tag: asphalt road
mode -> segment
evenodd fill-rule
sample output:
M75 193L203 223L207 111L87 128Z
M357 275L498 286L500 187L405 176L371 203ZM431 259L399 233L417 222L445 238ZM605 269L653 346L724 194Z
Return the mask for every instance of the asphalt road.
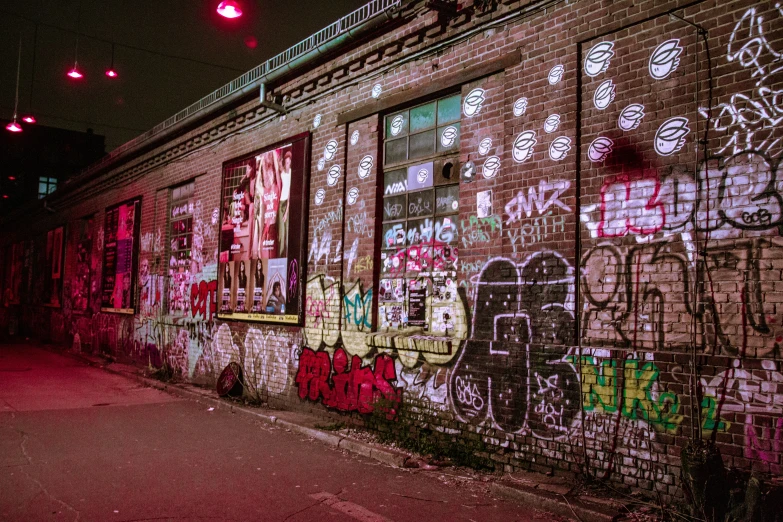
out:
M418 521L546 521L554 518L531 507L491 497L483 485L435 472L397 469L322 444L292 432L231 414L227 409L208 410L202 403L178 398L64 356L25 344L0 346L0 520L17 521L59 520L78 521L247 521Z

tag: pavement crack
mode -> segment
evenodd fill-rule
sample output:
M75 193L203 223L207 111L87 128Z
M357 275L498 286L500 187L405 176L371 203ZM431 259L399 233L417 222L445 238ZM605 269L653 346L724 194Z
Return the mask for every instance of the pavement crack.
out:
M52 501L57 503L75 514L74 522L79 522L81 515L81 513L69 504L57 498L49 492L43 484L29 473L27 471L24 466L19 466L20 471L30 480L36 484L39 488L41 493L42 493ZM27 453L26 444L28 440L28 436L23 432L19 432L22 436L22 440L20 444L20 449L24 457L27 461L28 465L32 465L32 457Z
M323 504L329 500L330 500L330 497L323 497L316 502L288 515L282 522L285 522L289 520L293 517L318 505ZM339 496L345 492L345 488L343 488L334 496L339 498Z

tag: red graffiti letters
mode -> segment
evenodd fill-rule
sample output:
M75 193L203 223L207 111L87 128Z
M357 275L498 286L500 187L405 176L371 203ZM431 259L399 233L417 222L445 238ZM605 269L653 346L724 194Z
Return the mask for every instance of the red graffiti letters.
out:
M363 366L361 359L357 356L352 357L349 365L348 355L344 349L338 348L331 361L327 352L316 352L308 348L304 348L300 357L299 366L296 378L300 398L315 401L321 399L325 406L342 411L357 411L363 414L372 413L376 407L380 408L379 401L383 401L384 412L389 419L395 418L401 399L401 390L391 385L397 378L394 363L391 357L385 354L379 355L375 360L375 367Z
M210 281L202 281L199 283L192 283L190 299L192 317L195 318L200 314L206 320L211 321L215 312L217 311L217 279Z

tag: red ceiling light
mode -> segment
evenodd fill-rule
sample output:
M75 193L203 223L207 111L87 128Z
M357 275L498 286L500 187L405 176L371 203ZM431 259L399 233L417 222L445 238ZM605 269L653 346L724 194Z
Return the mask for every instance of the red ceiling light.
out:
M17 180L16 179L16 177L11 175L12 176L8 176L8 180L13 181Z
M36 118L31 114L28 114L22 117L22 121L27 122L25 123L33 124L37 122Z
M113 42L112 44L112 55L111 64L109 68L105 71L105 75L109 78L116 78L118 77L118 73L114 67L114 51L115 47Z
M233 19L242 16L242 11L239 5L236 1L232 0L224 0L218 5L217 10L218 14L226 18Z
M16 133L22 132L22 128L17 122L15 118L14 120L7 125L6 125L5 129L11 132Z
M70 78L75 79L79 79L83 78L83 74L79 72L77 68L77 64L74 64L74 66L67 74Z

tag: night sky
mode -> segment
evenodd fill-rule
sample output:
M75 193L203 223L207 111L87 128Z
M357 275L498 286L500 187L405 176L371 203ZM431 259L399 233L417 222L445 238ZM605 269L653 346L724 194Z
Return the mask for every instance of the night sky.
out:
M89 128L106 137L107 152L133 138L219 87L341 17L365 4L367 0L239 0L245 15L236 20L225 20L214 11L220 0L0 0L0 118L10 119L13 114L17 54L20 35L22 39L22 58L19 101L20 115L30 110L32 81L32 110L41 125L84 131ZM85 77L76 83L65 76L66 72L73 66L78 24L78 64ZM103 75L111 62L112 45L115 41L114 64L120 76L111 80ZM127 48L121 44L192 60L184 60ZM35 41L35 68L32 62Z

